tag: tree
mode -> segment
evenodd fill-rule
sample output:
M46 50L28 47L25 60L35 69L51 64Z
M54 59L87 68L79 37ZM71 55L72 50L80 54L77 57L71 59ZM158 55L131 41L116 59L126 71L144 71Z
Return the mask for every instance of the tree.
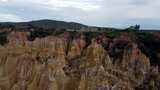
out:
M140 25L135 24L137 25L135 25L135 30L140 30Z
M124 30L130 31L136 30L135 31L141 30L140 29L140 25L136 24L137 25L131 26Z

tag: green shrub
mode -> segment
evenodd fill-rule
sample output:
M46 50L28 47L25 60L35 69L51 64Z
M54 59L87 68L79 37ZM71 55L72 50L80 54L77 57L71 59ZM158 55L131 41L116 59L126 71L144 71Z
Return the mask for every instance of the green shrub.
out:
M0 35L0 44L3 45L7 43L7 33L5 32L1 32Z
M120 36L120 32L116 31L111 31L112 32L108 32L106 35L107 37L112 38L119 37Z

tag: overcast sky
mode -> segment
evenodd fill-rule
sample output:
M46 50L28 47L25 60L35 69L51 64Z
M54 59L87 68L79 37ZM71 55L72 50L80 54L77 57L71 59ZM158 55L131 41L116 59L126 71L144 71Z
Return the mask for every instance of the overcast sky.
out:
M160 28L160 0L0 0L0 22L13 21L19 22L22 21L26 21L42 19L51 19L55 20L72 21L82 23L88 25L111 27L119 27L123 28L129 26L129 25L140 24L142 28Z

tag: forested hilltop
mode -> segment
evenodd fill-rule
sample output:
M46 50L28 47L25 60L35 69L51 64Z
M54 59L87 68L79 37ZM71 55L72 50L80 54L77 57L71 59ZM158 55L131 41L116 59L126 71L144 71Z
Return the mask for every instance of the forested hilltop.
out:
M42 20L38 20L25 22L1 22L0 25L1 28L6 27L11 27L17 29L25 29L34 28L49 29L54 29L52 30L57 29L79 29L83 27L87 27L87 25L79 24L81 23L69 22L61 21L51 20L46 19Z

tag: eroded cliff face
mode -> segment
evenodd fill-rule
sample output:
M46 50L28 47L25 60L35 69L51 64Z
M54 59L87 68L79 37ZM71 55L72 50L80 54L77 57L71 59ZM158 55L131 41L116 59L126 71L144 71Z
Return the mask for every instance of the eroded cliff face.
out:
M160 90L160 85L159 66L153 66L150 64L150 60L138 47L137 43L133 42L127 35L124 35L114 39L110 39L104 36L98 36L91 39L91 42L87 47L85 38L86 36L81 33L77 33L76 37L71 37L70 33L65 33L61 35L55 36L48 36L44 38L37 38L33 41L26 40L29 33L21 32L11 32L8 38L8 44L0 48L0 90Z

